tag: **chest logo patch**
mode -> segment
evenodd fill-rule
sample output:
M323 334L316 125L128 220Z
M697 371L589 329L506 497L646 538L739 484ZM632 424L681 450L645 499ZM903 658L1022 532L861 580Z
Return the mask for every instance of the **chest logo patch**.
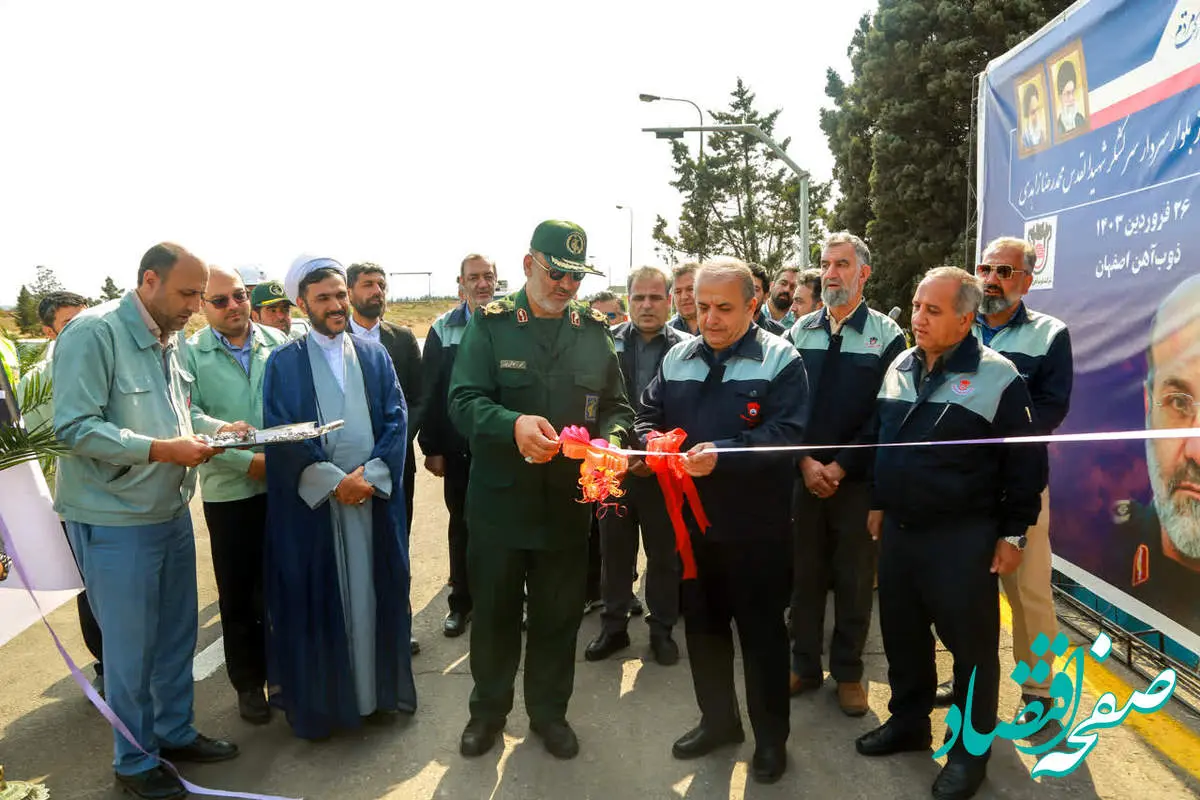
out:
M585 404L584 413L585 421L595 423L598 419L598 411L599 395L595 394L587 394L585 397Z
M869 349L879 349L881 346L879 341L877 337L871 336L866 342L866 347Z
M522 360L501 360L499 364L500 368L502 369L525 370L527 367L526 362Z
M760 423L761 405L756 401L751 401L747 403L745 413L741 414L740 418L749 423L750 427L755 427Z
M969 380L964 378L960 380L952 386L952 391L959 396L966 396L970 394L974 391L974 388Z
M1136 587L1148 581L1150 577L1149 555L1149 549L1145 543L1139 545L1135 553L1133 562L1132 581L1132 586Z

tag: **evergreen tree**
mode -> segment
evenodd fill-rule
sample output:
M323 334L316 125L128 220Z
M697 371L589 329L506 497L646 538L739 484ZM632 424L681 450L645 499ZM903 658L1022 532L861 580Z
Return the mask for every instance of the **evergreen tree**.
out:
M23 334L34 336L39 336L41 331L41 324L38 314L38 300L33 293L26 286L22 285L18 294L15 316L18 327Z
M112 277L107 276L102 287L100 300L103 301L118 299L123 296L124 290L116 285Z

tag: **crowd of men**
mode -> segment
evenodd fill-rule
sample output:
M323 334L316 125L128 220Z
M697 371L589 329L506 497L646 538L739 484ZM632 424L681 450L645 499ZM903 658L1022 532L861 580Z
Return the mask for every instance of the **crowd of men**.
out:
M476 253L461 260L460 303L435 321L420 352L412 330L383 320L388 282L381 266L307 255L296 258L283 282L256 283L166 242L141 259L136 290L94 309L74 294L47 297L40 312L53 348L44 361L53 379L53 426L69 453L60 461L56 503L88 589L78 609L106 699L137 741L115 734L115 778L125 791L143 798L182 798L184 787L157 759L209 762L236 757L237 745L199 733L193 725L191 666L197 631L195 552L189 504L198 476L219 593L228 673L242 718L262 725L280 708L297 736L312 739L416 710L409 582L416 439L429 473L442 478L450 520L447 637L470 632L470 718L459 743L464 757L489 752L506 726L524 639L524 694L531 730L556 758L574 758L580 743L567 719L579 626L586 611L602 607L601 631L585 648L587 662L630 648L629 619L645 612L650 654L665 667L680 659L673 632L681 616L700 716L671 749L679 759L697 758L745 738L734 681L734 627L741 642L756 781L776 782L786 770L790 696L822 689L826 596L833 592L834 617L827 662L840 709L857 718L869 710L862 663L876 583L891 694L889 720L855 742L865 757L930 748L934 704L970 705L975 730L995 728L1000 674L998 579L1014 607L1014 659L1034 665L1033 637L1057 633L1051 594L1046 452L1042 446L874 446L1050 433L1066 416L1073 372L1066 326L1025 306L1035 255L1021 238L991 243L974 273L943 266L925 274L912 300L912 348L895 321L865 304L872 256L858 236L836 232L825 243L819 270L767 269L732 259L631 271L625 293L575 299L588 267L586 233L573 223L550 220L536 227L523 260L524 288L497 301L495 262ZM619 514L577 503L579 463L559 456L559 433L578 425L613 447L636 450L674 428L687 432L679 461L702 501L680 512L695 558L696 577L684 581L671 510L653 471L636 455L627 459ZM985 778L987 755L970 754L958 741L932 788L935 798L970 798ZM343 423L319 438L248 448L215 446L222 436L295 423ZM954 656L953 678L938 687L934 632ZM645 610L634 594L639 540L646 553ZM1047 676L1024 686L1028 702L1048 697ZM209 325L185 340L180 332L197 311ZM297 308L311 329L293 337Z

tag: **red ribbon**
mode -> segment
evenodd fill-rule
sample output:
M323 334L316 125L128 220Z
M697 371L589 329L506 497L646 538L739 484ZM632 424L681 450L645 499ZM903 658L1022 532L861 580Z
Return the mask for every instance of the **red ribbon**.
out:
M663 455L650 455L645 457L645 463L656 474L675 533L677 549L682 560L684 580L697 578L697 569L689 534L683 519L682 511L685 498L690 503L693 515L702 533L709 527L710 523L701 504L698 492L692 479L683 469L682 459ZM687 437L686 431L677 428L665 433L653 431L647 435L646 450L656 453L680 453L680 447Z
M568 426L560 432L559 439L562 455L582 461L578 483L582 490L583 499L576 502L599 504L600 515L616 503L605 502L611 497L618 498L624 495L621 485L629 460L603 439L590 439L586 429L578 426Z

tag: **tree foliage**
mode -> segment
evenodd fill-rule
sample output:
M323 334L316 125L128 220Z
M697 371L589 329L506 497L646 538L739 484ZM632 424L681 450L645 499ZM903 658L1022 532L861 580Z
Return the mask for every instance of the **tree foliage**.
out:
M864 234L872 249L874 273L866 293L877 307L908 306L915 281L925 269L941 264L964 265L964 245L974 233L968 230L968 191L974 175L970 149L973 81L990 60L1009 50L1071 4L1069 0L972 0L952 3L941 0L880 0L876 14L863 17L849 44L852 77L848 83L833 70L828 71L826 92L834 107L821 109L821 125L835 159L834 175L841 193L831 212L830 226Z
M684 197L681 214L673 234L666 219L658 215L653 232L657 253L669 264L682 258L699 261L715 255L728 255L774 268L798 258L800 246L799 181L789 168L754 137L739 133L722 131L708 134L703 155L694 157L683 140L673 140L671 153L676 177L671 183ZM781 109L764 113L755 108L755 95L739 77L727 111L709 111L713 123L718 125L755 124L771 137ZM821 215L830 194L829 183L810 186L810 239L816 243L822 236ZM778 143L786 150L791 139L785 139Z
M40 299L50 293L57 291L63 291L64 287L57 278L52 268L45 266L38 266L36 269L36 276L31 289L36 298Z
M108 276L105 280L101 290L100 300L105 301L118 299L123 296L124 290L116 285L112 277Z
M26 286L22 285L18 293L16 309L16 322L21 333L28 335L40 335L41 325L38 315L38 300L33 293Z

